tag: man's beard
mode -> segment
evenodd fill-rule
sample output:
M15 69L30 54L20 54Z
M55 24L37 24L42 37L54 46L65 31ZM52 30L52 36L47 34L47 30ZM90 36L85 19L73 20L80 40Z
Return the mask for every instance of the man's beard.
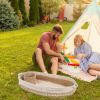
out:
M56 40L56 38L54 34L53 36L53 40Z

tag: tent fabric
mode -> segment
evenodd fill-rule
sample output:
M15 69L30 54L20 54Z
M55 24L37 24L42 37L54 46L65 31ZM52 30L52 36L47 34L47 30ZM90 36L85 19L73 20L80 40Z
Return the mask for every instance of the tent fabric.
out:
M100 43L100 8L96 1L97 0L93 0L91 4L90 3L86 9L85 9L83 13L75 24L65 37L62 42L63 43L66 45L67 49L66 48L66 53L73 53L74 49L74 40L73 42L75 35L80 34L83 36L84 40L88 42L92 47L93 51L98 52L100 53L100 45L99 47ZM89 24L88 28L86 29L82 29L82 27L87 21Z

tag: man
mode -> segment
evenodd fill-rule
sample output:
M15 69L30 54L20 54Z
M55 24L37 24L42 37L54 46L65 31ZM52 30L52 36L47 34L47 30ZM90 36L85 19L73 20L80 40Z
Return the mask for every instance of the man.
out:
M57 42L59 42L59 38L60 36L63 32L63 31L62 27L58 24L54 26L50 32L44 32L41 37L40 40L40 41L35 51L35 58L39 66L42 71L42 72L47 73L48 73L46 69L46 65L45 67L43 56L46 55L50 56L51 60L50 58L51 65L52 63L51 67L51 70L52 74L57 74L58 66L58 61L59 59L62 63L64 61L64 57L62 56L60 52L61 50L61 45Z

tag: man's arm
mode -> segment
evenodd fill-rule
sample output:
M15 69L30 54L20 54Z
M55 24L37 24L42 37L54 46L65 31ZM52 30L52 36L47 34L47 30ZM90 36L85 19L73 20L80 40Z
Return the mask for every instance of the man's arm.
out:
M45 49L46 54L59 57L62 55L59 53L54 52L56 51L51 50L49 45L46 41L46 43L43 43L44 51Z
M58 42L56 43L57 51L57 52L61 53L63 50L63 44L62 44Z

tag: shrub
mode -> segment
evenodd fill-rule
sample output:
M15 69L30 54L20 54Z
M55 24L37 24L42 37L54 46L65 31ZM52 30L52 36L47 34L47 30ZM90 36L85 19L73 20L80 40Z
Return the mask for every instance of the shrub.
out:
M15 13L9 2L6 0L0 0L0 30L2 31L9 30L18 29L20 24L19 23L18 17Z
M11 4L11 5L16 13L17 15L18 11L18 0L9 0Z

